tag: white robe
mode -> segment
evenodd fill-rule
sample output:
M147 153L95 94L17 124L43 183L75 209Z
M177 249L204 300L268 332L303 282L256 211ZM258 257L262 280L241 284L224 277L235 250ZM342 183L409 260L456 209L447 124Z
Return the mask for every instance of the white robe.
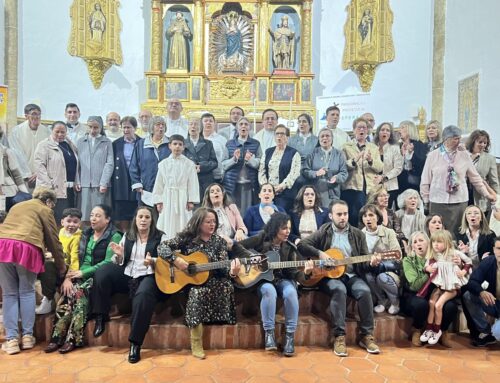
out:
M153 191L153 200L155 204L163 203L163 209L159 216L157 226L160 230L164 231L167 239L173 238L176 234L184 229L193 212L187 210L186 206L189 201L195 204L200 202L198 179L195 164L182 154L175 159L172 155L158 163L158 170Z
M17 157L21 174L25 178L31 177L35 172L34 155L37 145L51 135L51 131L47 126L40 124L36 131L30 129L28 121L26 121L13 128L11 133L8 138L10 147L13 150Z

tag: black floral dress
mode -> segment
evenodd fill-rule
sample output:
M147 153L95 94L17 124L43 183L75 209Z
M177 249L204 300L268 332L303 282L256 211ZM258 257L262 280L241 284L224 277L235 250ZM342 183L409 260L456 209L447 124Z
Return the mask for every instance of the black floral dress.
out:
M220 269L212 271L207 282L200 286L190 286L185 317L185 322L188 327L192 328L201 323L219 323L236 324L236 317L234 295L234 288L229 276L229 268ZM205 242L201 240L190 240L184 239L177 235L172 239L163 242L160 246L159 253L162 258L169 260L175 251L180 251L183 255L188 255L196 251L200 251L206 254L211 262L222 261L228 259L227 245L224 239L217 235L212 235L209 241Z

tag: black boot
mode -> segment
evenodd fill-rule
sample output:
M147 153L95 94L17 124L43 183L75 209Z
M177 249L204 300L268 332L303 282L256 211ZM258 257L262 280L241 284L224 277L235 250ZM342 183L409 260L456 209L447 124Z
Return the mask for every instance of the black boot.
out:
M94 329L93 336L97 338L103 334L105 330L105 323L104 316L101 314L97 314L95 318L95 325Z
M275 339L275 334L274 330L265 330L265 350L268 351L276 351L277 349L277 347Z
M286 356L293 356L295 351L294 346L294 333L288 332L286 332L284 345L283 350L283 354Z
M128 361L133 364L139 362L141 358L140 355L141 346L137 344L131 342L130 344L130 348L129 352Z

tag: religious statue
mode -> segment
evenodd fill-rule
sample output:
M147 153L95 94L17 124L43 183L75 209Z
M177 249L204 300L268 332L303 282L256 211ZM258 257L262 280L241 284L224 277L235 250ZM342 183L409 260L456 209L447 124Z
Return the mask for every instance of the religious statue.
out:
M94 3L94 10L90 15L89 20L89 24L91 39L92 43L103 44L103 37L106 27L106 18L103 12L99 3Z
M358 28L361 40L361 46L366 46L372 43L372 37L373 25L374 21L370 9L365 9L359 23Z
M167 69L175 69L188 70L188 50L187 39L191 38L192 34L182 13L181 12L177 12L175 17L168 28L166 34L167 39L169 39L169 51Z
M277 26L276 30L273 32L269 27L269 33L271 34L273 41L273 55L272 53L274 67L278 69L293 69L294 64L295 44L295 33L288 25L288 16L284 15L281 19L281 24Z
M214 27L210 39L210 71L218 74L227 73L237 73L246 74L252 69L253 49L253 28L247 17L239 14L235 11L231 11L217 17L213 22Z

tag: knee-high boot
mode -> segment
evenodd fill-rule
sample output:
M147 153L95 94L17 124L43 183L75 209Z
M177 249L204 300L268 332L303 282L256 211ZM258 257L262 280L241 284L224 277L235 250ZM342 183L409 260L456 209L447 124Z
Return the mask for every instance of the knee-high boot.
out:
M192 354L193 356L197 358L203 359L205 358L205 354L203 348L203 326L201 323L195 327L190 329L191 346Z

